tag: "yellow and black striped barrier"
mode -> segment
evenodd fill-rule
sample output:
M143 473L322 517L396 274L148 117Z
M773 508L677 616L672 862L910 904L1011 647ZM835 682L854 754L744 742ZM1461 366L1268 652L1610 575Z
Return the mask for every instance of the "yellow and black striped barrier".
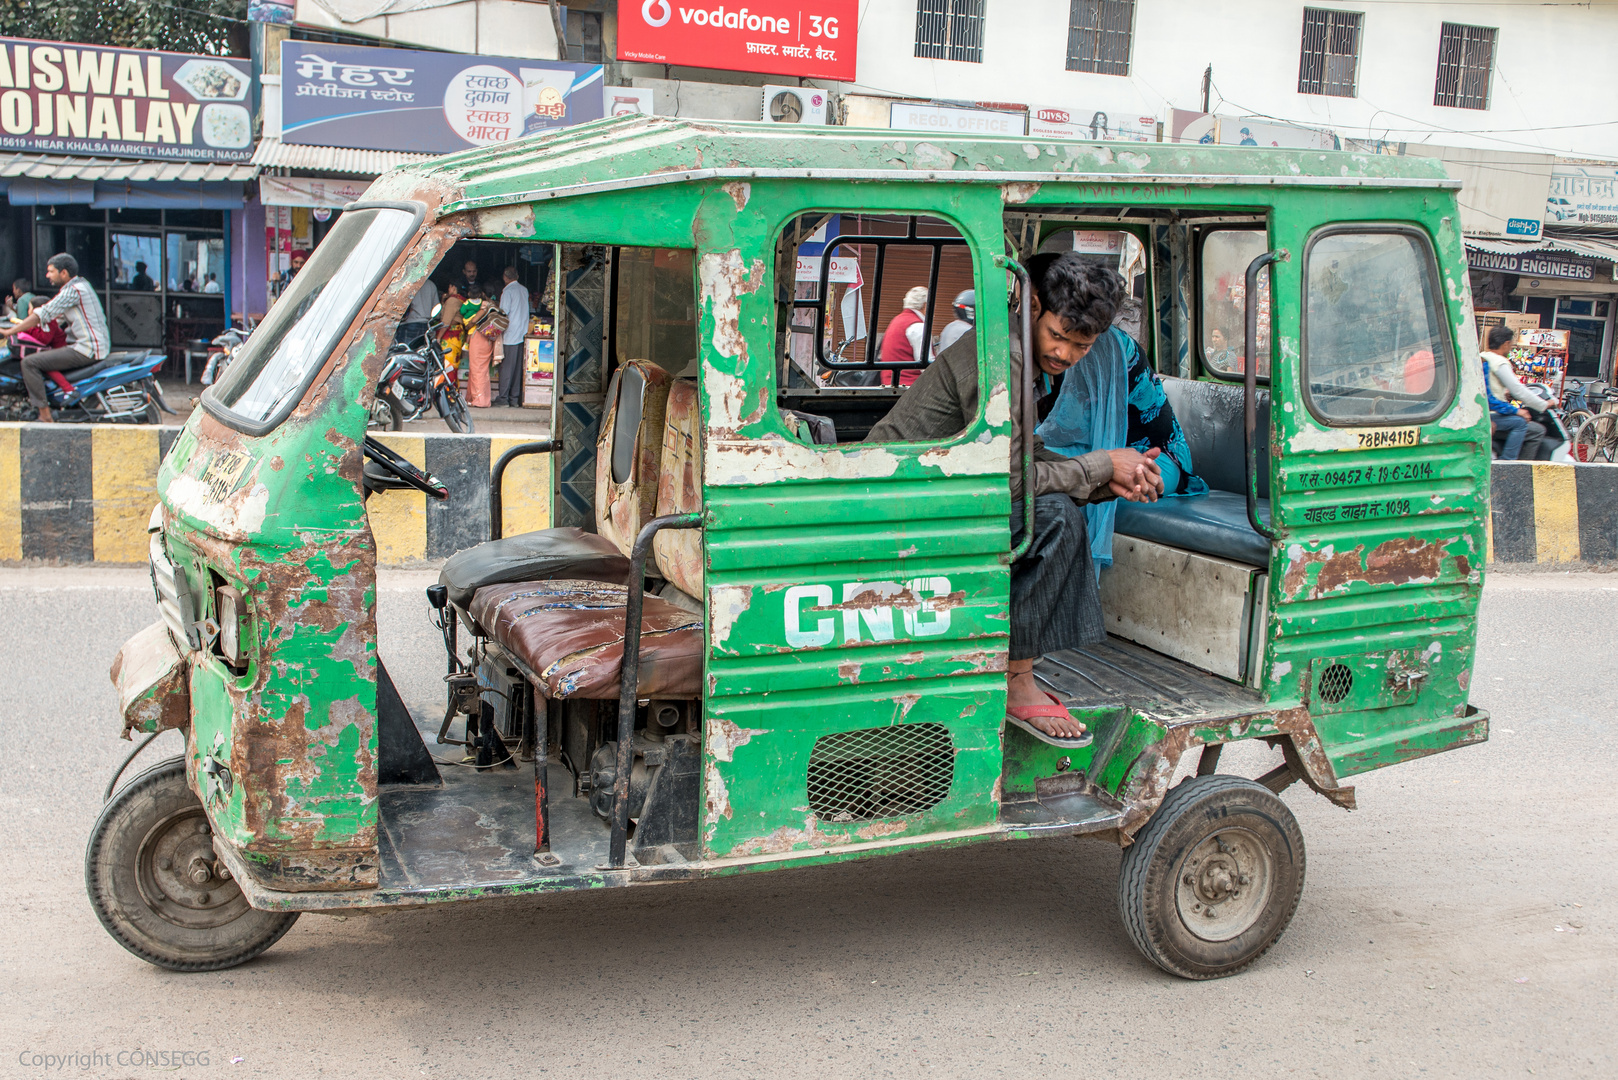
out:
M157 465L181 429L177 427L0 423L0 562L143 564L147 558L146 526L155 501ZM1567 566L1618 562L1618 465L1498 462L1493 466L1489 562ZM488 487L492 465L503 452L529 438L379 433L375 437L446 484L452 497L441 503L415 491L390 491L371 497L370 516L381 566L425 565L488 538ZM507 471L504 511L507 535L549 526L550 456L519 458Z
M156 498L157 465L181 429L177 427L0 423L0 562L36 561L57 564L144 564L148 558L146 529ZM532 437L435 435L386 432L372 434L399 454L439 478L452 493L447 501L430 501L419 491L390 491L372 495L368 508L381 566L424 565L489 538L488 489L492 466L502 453ZM505 472L504 531L509 535L550 526L550 456L536 455L517 459Z

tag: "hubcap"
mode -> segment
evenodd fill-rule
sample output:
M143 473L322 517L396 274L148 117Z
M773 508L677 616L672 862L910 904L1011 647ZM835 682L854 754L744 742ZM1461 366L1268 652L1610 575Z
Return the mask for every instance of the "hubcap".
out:
M1175 900L1182 923L1194 935L1206 941L1227 941L1252 928L1263 912L1273 887L1274 865L1267 847L1257 836L1245 829L1226 828L1206 838L1193 848L1178 869Z
M191 808L173 814L152 828L142 842L137 855L136 880L143 900L151 911L175 925L191 929L210 929L225 925L251 910L239 888L218 861L213 849L211 829L201 808Z

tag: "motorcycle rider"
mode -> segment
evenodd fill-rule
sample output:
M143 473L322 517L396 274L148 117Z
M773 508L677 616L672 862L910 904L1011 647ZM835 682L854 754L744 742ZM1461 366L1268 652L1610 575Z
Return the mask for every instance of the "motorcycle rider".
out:
M960 292L955 298L952 304L955 318L941 331L936 351L941 352L952 344L967 331L972 329L975 323L975 290L969 289Z
M1515 337L1515 331L1500 325L1489 329L1485 339L1486 349L1481 355L1494 430L1506 432L1505 444L1500 455L1501 460L1535 460L1549 457L1550 446L1545 445L1547 426L1532 419L1533 412L1544 414L1554 402L1548 402L1522 384L1502 351ZM1511 401L1520 403L1513 408Z
M105 314L93 287L78 274L78 264L70 254L57 253L47 261L46 278L59 292L12 327L0 328L0 340L54 320L61 320L66 330L66 346L33 353L21 360L21 372L31 405L37 409L39 422L53 422L44 383L44 373L68 371L102 360L110 354L110 338Z

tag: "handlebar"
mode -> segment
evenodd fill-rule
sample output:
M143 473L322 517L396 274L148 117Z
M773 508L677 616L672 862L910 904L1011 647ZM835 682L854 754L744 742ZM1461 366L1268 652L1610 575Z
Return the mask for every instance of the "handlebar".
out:
M1256 345L1258 318L1258 298L1257 279L1258 273L1273 262L1289 260L1290 254L1285 248L1260 254L1248 265L1245 274L1244 314L1245 318L1244 371L1244 485L1249 523L1257 533L1272 541L1279 540L1279 533L1259 519L1257 504L1257 459L1258 449L1255 439L1257 424L1256 397Z

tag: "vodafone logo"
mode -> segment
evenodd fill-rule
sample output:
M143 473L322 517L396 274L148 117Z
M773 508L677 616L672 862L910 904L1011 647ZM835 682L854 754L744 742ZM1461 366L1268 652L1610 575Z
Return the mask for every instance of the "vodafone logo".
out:
M661 27L668 23L672 17L672 10L668 0L645 0L642 9L643 20L650 26L656 28ZM661 9L661 14L654 15L654 10Z

